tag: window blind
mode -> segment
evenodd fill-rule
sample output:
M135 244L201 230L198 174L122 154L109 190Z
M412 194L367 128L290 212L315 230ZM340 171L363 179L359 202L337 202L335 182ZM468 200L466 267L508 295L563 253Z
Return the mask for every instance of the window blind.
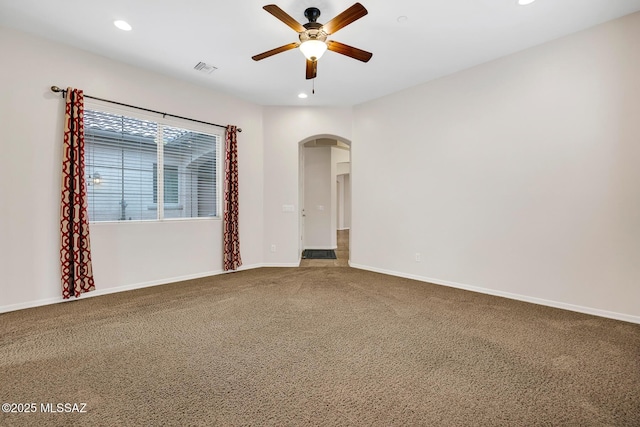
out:
M91 222L108 221L127 221L181 218L215 217L219 216L218 184L220 136L127 116L94 110L86 109L84 114L85 136L85 164L88 189L89 218Z

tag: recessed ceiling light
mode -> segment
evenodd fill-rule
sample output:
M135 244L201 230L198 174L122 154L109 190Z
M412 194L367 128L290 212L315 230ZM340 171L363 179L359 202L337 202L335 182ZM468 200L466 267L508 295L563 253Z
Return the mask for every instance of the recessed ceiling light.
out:
M408 21L408 17L406 16L400 16L397 18L397 22L403 24L401 23L406 23Z
M132 29L131 25L126 22L127 21L121 20L116 20L115 22L114 20L114 25L118 28L124 31L131 31Z
M518 0L518 4L523 6L526 5L533 3L536 0Z
M305 93L300 93L299 95L298 93L298 98L304 99L308 97L309 96Z

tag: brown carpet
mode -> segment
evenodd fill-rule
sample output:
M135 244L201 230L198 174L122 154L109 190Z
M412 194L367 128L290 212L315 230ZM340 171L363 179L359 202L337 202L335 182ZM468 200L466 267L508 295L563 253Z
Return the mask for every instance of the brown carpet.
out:
M20 311L0 315L0 401L22 403L48 403L87 403L86 413L56 414L0 414L0 424L9 426L256 425L332 425L527 426L550 425L593 426L640 426L640 325L600 318L352 269L260 269Z

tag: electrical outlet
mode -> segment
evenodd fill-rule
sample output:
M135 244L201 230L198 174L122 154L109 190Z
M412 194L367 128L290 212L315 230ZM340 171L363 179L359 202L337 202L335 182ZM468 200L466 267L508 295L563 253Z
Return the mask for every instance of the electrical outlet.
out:
M276 252L276 245L274 244L272 244L270 248L271 253L272 252Z
M415 256L415 261L417 262L421 262L421 255L420 253L416 253Z

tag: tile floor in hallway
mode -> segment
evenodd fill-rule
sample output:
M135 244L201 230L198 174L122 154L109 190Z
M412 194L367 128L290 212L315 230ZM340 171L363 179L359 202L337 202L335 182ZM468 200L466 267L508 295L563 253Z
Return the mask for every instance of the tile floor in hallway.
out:
M337 248L336 253L337 259L333 260L309 259L302 259L299 266L302 267L348 267L349 255L349 230L339 230L337 233Z

